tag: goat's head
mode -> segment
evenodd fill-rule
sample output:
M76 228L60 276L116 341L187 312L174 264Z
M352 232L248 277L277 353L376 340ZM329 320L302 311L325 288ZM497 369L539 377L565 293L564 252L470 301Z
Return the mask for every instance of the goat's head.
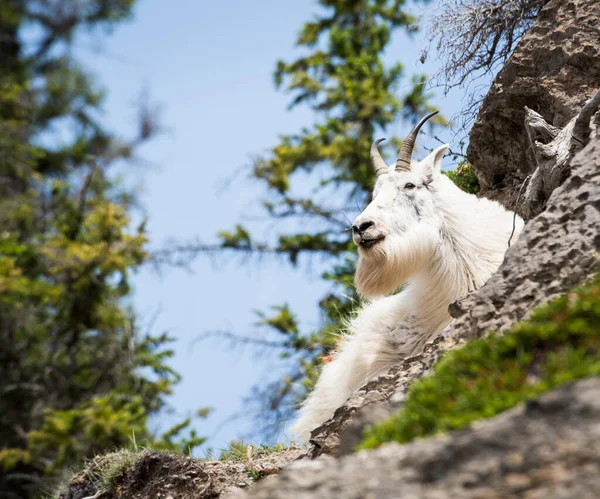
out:
M417 134L425 122L437 113L431 113L422 119L409 134L404 141L393 170L388 167L378 151L378 144L385 139L376 140L371 147L371 160L377 175L372 201L356 219L352 225L353 240L359 248L359 258L355 281L360 293L367 296L385 295L392 292L405 282L406 278L423 268L436 245L434 240L440 229L440 219L435 210L435 196L440 183L440 173L441 161L449 145L443 145L431 152L424 160L412 162L412 152Z

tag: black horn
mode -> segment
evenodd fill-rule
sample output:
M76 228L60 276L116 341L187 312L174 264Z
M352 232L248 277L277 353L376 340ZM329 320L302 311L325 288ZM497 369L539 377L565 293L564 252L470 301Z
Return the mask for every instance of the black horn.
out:
M395 168L396 171L410 171L411 167L411 163L412 153L417 135L424 124L432 117L439 113L439 111L435 111L422 118L406 137L399 152Z

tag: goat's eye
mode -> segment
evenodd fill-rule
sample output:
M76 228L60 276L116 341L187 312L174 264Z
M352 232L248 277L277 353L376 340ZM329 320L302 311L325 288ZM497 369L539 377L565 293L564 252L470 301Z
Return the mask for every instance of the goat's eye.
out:
M404 187L406 189L411 189L415 188L415 184L408 182L410 183L406 183Z

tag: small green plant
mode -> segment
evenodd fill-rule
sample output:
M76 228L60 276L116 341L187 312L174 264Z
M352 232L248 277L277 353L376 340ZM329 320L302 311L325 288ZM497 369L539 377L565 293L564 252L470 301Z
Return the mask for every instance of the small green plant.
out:
M248 471L248 475L250 479L254 482L259 481L262 477L263 479L263 473L260 471L252 469L249 469Z
M210 449L207 455L207 459L212 460L226 461L235 460L244 461L246 460L247 446L242 439L238 440L232 440L227 448L220 449L220 454L217 458Z
M288 447L283 443L277 443L273 445L262 444L256 445L244 443L244 440L232 440L230 443L228 448L222 449L218 460L223 461L235 460L243 462L247 462L249 460L248 447L252 447L250 455L254 458L260 458L275 453L285 451ZM208 452L207 459L214 459L212 452Z
M406 405L389 419L368 430L359 449L375 448L385 442L404 442L463 427L476 420L490 417L562 384L585 377L600 374L600 273L591 281L570 293L535 310L530 319L517 325L506 335L473 340L463 348L449 352L435 368L432 375L414 383L409 390Z
M473 171L472 166L466 161L462 161L455 170L441 172L444 174L461 189L467 193L476 194L480 191L480 187L479 182Z
M287 449L288 447L283 443L277 443L271 446L270 446L266 444L260 444L259 449L258 447L258 452L261 456L265 456L271 454L281 452Z
M81 480L91 485L97 492L99 496L108 493L116 491L122 479L144 452L146 450L133 450L124 448L113 452L97 456L87 461L84 470L76 474L71 474L63 479L62 483L58 486L57 490L67 490L68 484L74 480ZM59 492L49 495L44 499L55 499L61 496Z

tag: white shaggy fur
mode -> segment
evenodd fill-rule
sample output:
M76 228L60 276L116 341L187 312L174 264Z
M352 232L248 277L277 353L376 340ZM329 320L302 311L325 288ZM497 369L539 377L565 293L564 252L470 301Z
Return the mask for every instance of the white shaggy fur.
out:
M356 286L360 294L371 299L348 325L348 330L332 362L325 365L315 388L303 405L299 418L292 427L291 432L304 443L308 441L312 430L333 416L334 412L359 388L403 359L419 352L427 342L436 337L451 320L447 305L483 285L502 262L513 225L513 214L495 202L463 192L440 172L441 160L449 146L445 145L438 148L422 161L412 163L411 171L399 172L392 170L378 177L372 201L354 223L356 228L372 223L363 233L354 232L354 240L359 246L359 257L355 277ZM523 228L523 222L518 216L513 244ZM386 297L403 285L401 292Z

